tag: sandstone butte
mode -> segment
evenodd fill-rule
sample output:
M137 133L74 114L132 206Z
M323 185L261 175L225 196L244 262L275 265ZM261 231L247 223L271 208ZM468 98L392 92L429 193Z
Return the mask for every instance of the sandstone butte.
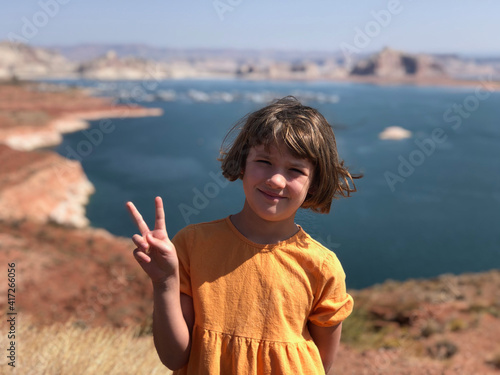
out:
M150 283L131 255L133 246L130 240L116 237L101 229L87 227L84 217L84 205L93 188L78 162L67 160L48 150L25 151L30 148L7 140L19 134L30 135L62 131L53 124L63 118L79 121L83 118L115 115L123 109L104 99L89 97L77 90L55 93L39 92L30 85L14 86L0 85L0 169L0 260L3 265L16 261L17 277L16 306L19 312L37 324L44 325L71 320L80 326L140 326L147 333L151 325L152 299ZM500 270L475 274L445 275L429 280L390 281L362 290L351 290L356 302L353 314L344 322L343 339L336 361L334 374L500 374ZM148 110L138 108L130 110L133 115L157 115ZM0 294L6 295L7 283L0 283ZM6 298L0 300L0 312L6 311ZM57 171L62 165L67 169L62 178ZM41 148L44 142L31 142Z

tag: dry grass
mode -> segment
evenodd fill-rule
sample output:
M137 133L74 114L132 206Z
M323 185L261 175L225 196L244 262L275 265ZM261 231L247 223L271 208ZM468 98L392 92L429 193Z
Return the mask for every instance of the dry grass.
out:
M134 328L121 329L109 327L91 328L82 328L70 323L42 327L34 326L20 319L17 326L16 341L16 365L15 369L7 365L7 359L3 354L0 363L0 374L61 375L131 374L172 374L161 363L157 356L151 336L138 337ZM2 349L8 348L6 333L0 337L0 345ZM2 334L7 331L2 328ZM2 321L7 320L2 317Z

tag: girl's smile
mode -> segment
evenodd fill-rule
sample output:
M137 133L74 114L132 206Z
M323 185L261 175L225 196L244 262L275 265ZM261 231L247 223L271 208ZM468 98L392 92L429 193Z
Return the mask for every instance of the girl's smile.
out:
M269 199L274 201L278 201L281 199L285 199L286 197L277 193L275 193L268 191L261 190L259 189L265 197Z

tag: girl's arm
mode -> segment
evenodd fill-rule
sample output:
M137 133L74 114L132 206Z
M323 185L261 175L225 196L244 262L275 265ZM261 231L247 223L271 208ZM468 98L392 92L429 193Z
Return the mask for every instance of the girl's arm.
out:
M178 283L171 285L167 283L164 285L154 285L153 335L155 347L159 357L163 364L171 370L176 370L185 366L188 362L191 346L191 334L194 321L194 314L192 298L189 296L178 291Z
M321 327L309 322L308 324L308 328L312 338L319 350L325 372L328 373L332 367L337 350L339 346L341 334L342 327L342 323L339 323L338 325L330 327Z
M137 247L134 251L134 255L137 261L152 280L154 297L153 326L154 341L157 352L163 364L172 370L182 368L188 362L191 345L191 333L194 320L193 303L191 297L180 293L179 268L179 263L175 247L169 238L166 229L162 199L158 196L155 200L156 210L155 230L150 230L139 212L131 202L126 203L128 208L142 235L135 234L132 238Z

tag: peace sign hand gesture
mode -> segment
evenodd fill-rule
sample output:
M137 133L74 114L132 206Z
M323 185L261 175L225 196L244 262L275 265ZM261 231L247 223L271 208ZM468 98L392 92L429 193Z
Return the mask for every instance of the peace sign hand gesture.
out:
M132 202L127 202L127 207L139 229L141 235L136 234L131 238L137 247L134 251L134 256L137 261L152 280L153 284L158 284L165 283L170 277L177 277L179 264L175 248L168 236L166 229L165 218L163 204L161 197L155 197L156 212L155 217L155 228L151 231L148 227L142 216Z

